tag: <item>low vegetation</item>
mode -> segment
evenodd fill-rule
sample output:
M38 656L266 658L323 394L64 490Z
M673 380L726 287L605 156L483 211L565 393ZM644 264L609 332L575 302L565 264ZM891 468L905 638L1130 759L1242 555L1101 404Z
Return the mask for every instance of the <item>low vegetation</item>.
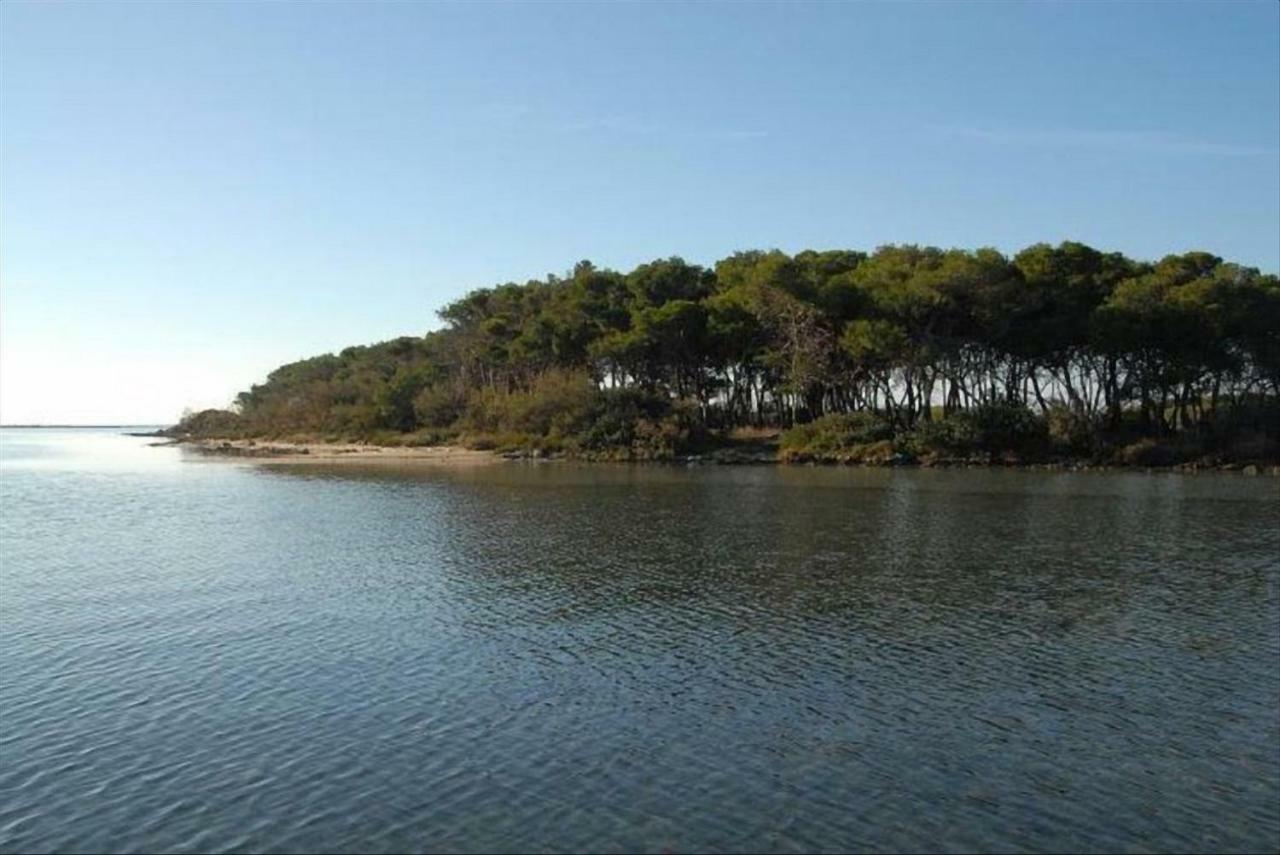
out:
M1233 462L1265 463L1280 460L1280 443L1265 431L1216 426L1199 432L1184 432L1164 438L1144 436L1140 420L1128 415L1114 431L1104 425L1082 426L1056 409L1041 415L1017 403L957 412L917 424L912 430L897 430L870 414L832 415L788 429L781 435L780 458L788 462L851 463L880 465L900 463L1077 463L1141 467L1162 467L1178 465L1221 465ZM1280 407L1269 401L1258 415L1259 424L1280 419Z
M873 252L743 252L705 268L672 257L621 274L581 261L569 275L478 290L441 310L444 329L284 365L238 398L232 411L207 411L187 417L171 432L188 436L353 439L389 444L456 444L505 450L533 450L622 459L662 459L708 449L744 429L783 431L778 453L786 460L879 463L958 460L1028 461L1066 458L1144 466L1196 461L1275 459L1280 433L1280 286L1276 277L1199 252L1168 256L1153 265L1074 243L1032 246L1009 259L998 252L888 245Z

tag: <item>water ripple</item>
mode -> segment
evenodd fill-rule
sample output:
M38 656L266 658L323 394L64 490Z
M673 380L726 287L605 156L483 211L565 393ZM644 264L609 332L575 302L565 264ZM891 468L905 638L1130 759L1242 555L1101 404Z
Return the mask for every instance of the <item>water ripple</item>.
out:
M464 472L279 471L249 466L99 463L65 455L35 467L4 457L0 500L0 851L666 851L1275 850L1280 843L1280 507L1273 482L1239 478L1003 473L515 466Z

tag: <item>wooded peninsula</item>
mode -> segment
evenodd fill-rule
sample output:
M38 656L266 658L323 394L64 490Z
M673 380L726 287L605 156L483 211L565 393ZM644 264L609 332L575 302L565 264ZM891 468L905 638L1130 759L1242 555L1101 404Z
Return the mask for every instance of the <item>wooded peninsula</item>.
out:
M189 414L167 433L177 437L354 440L381 445L454 445L511 452L613 459L667 459L692 454L748 455L778 437L780 460L848 463L1077 461L1146 466L1275 461L1280 450L1280 279L1201 251L1169 256L1153 264L1069 242L1032 245L1010 258L993 249L965 250L903 245L860 251L739 252L706 268L673 256L620 273L580 261L570 274L476 290L439 311L443 329L286 364L237 398L233 408Z

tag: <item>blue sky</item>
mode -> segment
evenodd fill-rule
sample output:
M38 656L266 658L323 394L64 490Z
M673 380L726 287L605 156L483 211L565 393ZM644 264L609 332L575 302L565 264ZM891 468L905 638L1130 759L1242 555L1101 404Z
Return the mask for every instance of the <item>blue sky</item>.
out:
M221 405L281 362L435 327L435 309L472 288L566 271L582 257L619 269L672 253L703 264L745 248L871 248L891 241L1016 250L1031 242L1076 239L1146 259L1196 247L1269 271L1280 269L1280 5L1273 3L554 4L318 3L0 3L0 421L167 422L187 406Z

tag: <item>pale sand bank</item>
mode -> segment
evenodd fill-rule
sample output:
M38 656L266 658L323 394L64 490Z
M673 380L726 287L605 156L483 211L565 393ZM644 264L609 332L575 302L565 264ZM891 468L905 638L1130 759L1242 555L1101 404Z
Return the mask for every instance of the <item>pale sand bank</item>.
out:
M390 463L401 465L408 463L453 466L469 466L501 462L503 458L491 451L481 451L449 446L417 447L393 447L351 443L293 442L258 440L192 440L180 442L182 446L211 458L224 457L231 459L253 459L274 464L289 464Z

